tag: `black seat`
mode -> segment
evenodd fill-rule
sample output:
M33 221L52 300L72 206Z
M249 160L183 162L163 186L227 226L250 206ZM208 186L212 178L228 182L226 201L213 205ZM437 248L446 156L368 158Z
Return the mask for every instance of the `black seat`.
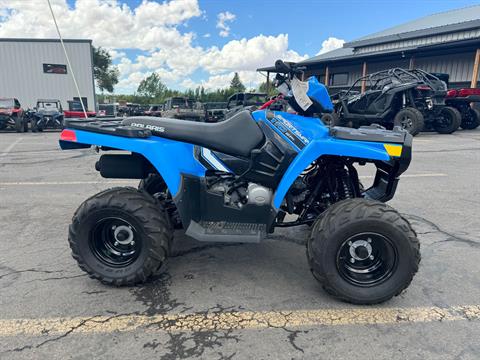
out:
M257 147L263 140L263 133L253 118L249 111L241 111L230 118L224 121L217 123L206 123L167 118L149 117L130 117L122 121L122 125L145 128L151 130L153 135L174 140L185 142L201 146L227 154L237 156L249 157L251 150Z

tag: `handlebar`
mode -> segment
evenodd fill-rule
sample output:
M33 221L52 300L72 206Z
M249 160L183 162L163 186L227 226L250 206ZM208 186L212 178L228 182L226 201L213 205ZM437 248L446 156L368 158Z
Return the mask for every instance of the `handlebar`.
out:
M286 63L282 60L278 59L275 63L275 70L280 73L294 74L303 72L307 68L304 66L297 66L296 64L292 63Z
M289 73L292 71L290 66L281 60L280 59L275 62L275 67L276 71L283 73Z

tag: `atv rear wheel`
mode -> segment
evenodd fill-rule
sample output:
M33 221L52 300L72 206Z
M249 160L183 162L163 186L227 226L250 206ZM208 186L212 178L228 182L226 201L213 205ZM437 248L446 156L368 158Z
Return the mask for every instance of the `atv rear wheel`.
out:
M407 107L402 109L395 115L394 120L394 126L398 126L407 131L413 136L417 135L419 133L423 130L424 126L424 117L422 113L418 110L412 107Z
M15 128L16 132L20 133L24 132L24 125L23 123L24 121L22 117L16 117L15 120Z
M175 229L181 229L182 225L181 220L176 207L168 191L168 187L163 179L160 175L151 173L145 179L141 180L138 186L138 189L145 192L149 194L155 198L160 202L167 213L169 219L171 223Z
M102 192L86 200L76 211L69 229L69 242L73 255L81 269L88 273L91 278L97 279L104 283L117 286L130 285L144 282L161 268L164 263L169 252L172 239L173 231L161 206L154 198L133 188L113 188Z
M468 130L472 130L480 126L480 111L476 109L472 108L468 108L466 112L462 118L461 125L460 125L462 129Z
M325 211L315 224L307 244L307 256L312 273L328 293L344 301L357 304L374 304L383 302L399 294L408 287L418 269L420 259L419 242L414 231L407 220L400 215L396 210L381 202L357 198L338 202Z
M455 108L449 106L445 106L440 113L440 117L436 119L434 124L434 128L438 133L445 134L450 134L456 131L460 127L461 121L461 115L459 111Z

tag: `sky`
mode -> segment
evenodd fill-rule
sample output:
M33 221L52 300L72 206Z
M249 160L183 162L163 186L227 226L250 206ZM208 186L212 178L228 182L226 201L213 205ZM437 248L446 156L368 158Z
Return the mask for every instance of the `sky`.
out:
M167 86L180 90L202 86L208 90L228 86L234 72L238 72L243 83L249 88L255 88L264 80L263 76L255 71L259 67L272 65L276 59L299 61L341 47L343 43L424 16L453 9L480 4L480 1L458 0L329 0L161 0L51 0L63 38L84 38L93 40L94 46L101 46L108 50L120 72L120 80L115 89L115 93L122 94L134 93L140 81L153 72L157 72ZM45 0L0 0L0 38L22 37L31 38L57 38L56 31Z

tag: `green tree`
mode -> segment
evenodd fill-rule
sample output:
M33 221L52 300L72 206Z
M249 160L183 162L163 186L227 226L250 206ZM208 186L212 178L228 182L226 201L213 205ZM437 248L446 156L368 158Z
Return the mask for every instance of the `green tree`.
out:
M152 99L162 99L166 96L167 88L161 81L160 76L155 72L141 81L137 89L137 93L142 96Z
M114 86L118 83L119 79L119 71L117 67L112 65L112 60L110 54L104 49L100 47L98 48L93 47L93 65L94 77L96 81L98 87L101 92L105 91L112 93L114 89Z
M239 76L237 72L235 72L234 76L231 81L230 86L230 90L233 92L245 92L245 87L241 81Z
M263 93L267 93L268 96L273 96L278 94L278 92L272 84L271 82L267 90L267 83L265 82L262 83L261 83L258 89L258 91Z

